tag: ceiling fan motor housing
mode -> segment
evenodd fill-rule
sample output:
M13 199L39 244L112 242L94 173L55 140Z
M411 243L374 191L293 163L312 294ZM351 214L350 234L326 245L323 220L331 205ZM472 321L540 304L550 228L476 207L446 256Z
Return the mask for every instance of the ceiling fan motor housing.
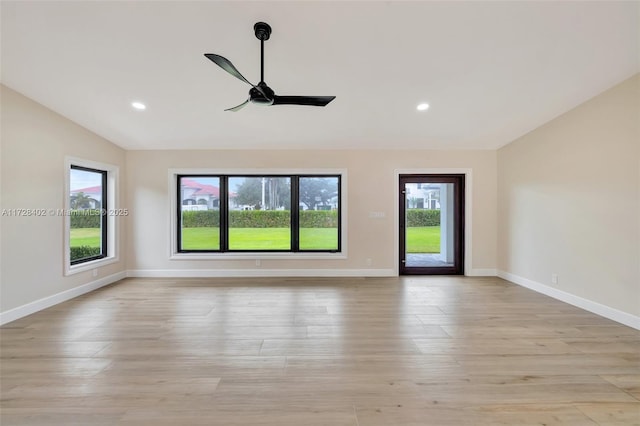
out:
M274 101L275 95L274 91L270 88L263 82L260 82L257 87L261 89L251 88L249 92L249 98L252 103L263 105L272 105Z

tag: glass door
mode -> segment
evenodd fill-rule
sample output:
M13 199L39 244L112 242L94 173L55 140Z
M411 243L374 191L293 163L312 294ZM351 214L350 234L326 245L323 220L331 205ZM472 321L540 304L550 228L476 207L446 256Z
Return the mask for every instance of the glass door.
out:
M400 275L452 274L459 275L464 274L464 175L400 175L399 201L400 215Z

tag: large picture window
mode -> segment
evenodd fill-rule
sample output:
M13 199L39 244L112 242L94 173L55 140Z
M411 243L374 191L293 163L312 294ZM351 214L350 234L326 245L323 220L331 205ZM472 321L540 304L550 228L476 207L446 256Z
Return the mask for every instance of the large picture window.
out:
M107 203L107 171L72 165L71 164L69 178L69 200L70 228L69 232L70 264L74 265L99 259L106 258L108 250L107 243Z
M224 252L341 252L341 175L197 175L177 174L177 253Z

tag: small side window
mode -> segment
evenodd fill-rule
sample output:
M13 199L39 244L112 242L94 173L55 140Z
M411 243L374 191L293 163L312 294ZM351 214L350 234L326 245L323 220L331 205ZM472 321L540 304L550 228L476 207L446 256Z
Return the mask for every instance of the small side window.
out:
M107 212L109 207L107 203L107 171L89 168L75 165L71 165L69 187L69 212L70 226L69 232L70 264L75 265L94 260L105 258L108 252L108 229Z

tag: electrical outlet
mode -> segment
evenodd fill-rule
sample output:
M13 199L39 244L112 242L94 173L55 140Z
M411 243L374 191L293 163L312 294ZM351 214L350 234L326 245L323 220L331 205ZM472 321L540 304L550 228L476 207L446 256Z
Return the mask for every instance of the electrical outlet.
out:
M255 264L255 266L260 267L261 265L261 261L260 259L256 259Z
M367 258L366 261L365 260L367 266L372 266L372 260L371 258Z
M98 275L98 271L97 269L93 269L92 271L92 275L93 277L97 277Z
M551 278L552 285L553 284L557 284L558 282L558 274L554 273L552 273Z

